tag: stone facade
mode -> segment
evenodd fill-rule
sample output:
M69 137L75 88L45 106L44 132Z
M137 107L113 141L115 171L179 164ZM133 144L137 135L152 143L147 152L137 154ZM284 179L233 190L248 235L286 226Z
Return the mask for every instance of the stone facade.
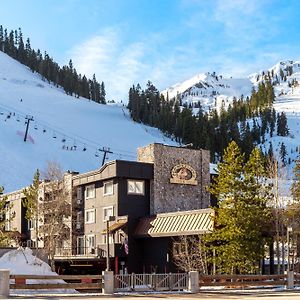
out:
M151 214L207 208L210 203L207 188L210 182L209 164L210 158L209 150L195 150L171 146L167 146L162 144L152 144L138 149L138 162L154 163L154 177L151 188L151 195L150 204ZM177 172L184 168L186 173L191 173L190 177L184 173L182 178Z

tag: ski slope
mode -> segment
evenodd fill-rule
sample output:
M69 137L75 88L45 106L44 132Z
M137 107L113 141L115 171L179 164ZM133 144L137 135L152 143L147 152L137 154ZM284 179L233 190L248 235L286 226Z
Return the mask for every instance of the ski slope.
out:
M64 171L68 170L84 172L98 168L102 165L103 153L97 149L109 149L114 153L108 153L107 159L113 159L136 160L136 148L155 142L175 145L175 143L163 136L159 130L131 121L126 108L122 106L102 105L83 98L77 98L66 95L62 89L44 81L39 74L33 73L26 67L0 51L0 185L4 186L6 192L19 189L31 183L34 173L37 168L41 170L45 169L47 161L57 161L62 167ZM26 116L34 118L29 122L28 139L24 142Z

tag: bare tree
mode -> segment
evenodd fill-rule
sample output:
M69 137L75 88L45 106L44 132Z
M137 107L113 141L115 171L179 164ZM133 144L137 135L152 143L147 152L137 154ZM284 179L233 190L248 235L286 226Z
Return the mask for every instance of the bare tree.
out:
M69 242L71 238L71 193L67 175L64 175L59 164L53 161L48 163L45 171L43 174L45 180L40 186L39 205L41 214L42 214L41 222L39 231L43 239L44 248L48 255L49 262L52 270L55 268L54 262L54 258L57 248L61 248L65 242Z
M188 272L193 270L198 271L203 274L207 274L207 270L206 253L204 249L202 241L200 236L180 236L179 238L173 241L173 261L176 266L184 272Z

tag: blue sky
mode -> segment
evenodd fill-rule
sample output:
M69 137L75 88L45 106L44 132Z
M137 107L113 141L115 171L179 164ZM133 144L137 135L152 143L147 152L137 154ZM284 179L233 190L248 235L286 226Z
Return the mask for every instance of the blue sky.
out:
M59 64L67 64L71 57L78 72L91 76L94 72L98 80L106 83L107 99L126 100L130 86L139 82L143 87L149 79L161 90L175 83L189 78L198 73L214 71L225 76L246 76L254 72L271 67L280 60L300 60L300 1L295 0L92 0L12 0L1 2L0 23L9 30L21 27L25 37L30 37L32 46L48 52Z

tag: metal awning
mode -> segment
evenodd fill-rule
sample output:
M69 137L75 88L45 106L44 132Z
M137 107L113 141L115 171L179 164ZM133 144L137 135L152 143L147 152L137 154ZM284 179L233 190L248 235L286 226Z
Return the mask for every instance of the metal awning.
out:
M108 227L108 231L110 234L113 233L122 228L126 225L128 221L126 220L121 220L123 219L119 220ZM105 230L102 231L102 234L106 234L107 232L106 228Z
M201 209L198 210L178 212L159 214L155 216L143 218L140 220L135 232L135 237L167 237L171 236L192 235L202 234L210 232L213 230L213 219L214 211L211 209Z

